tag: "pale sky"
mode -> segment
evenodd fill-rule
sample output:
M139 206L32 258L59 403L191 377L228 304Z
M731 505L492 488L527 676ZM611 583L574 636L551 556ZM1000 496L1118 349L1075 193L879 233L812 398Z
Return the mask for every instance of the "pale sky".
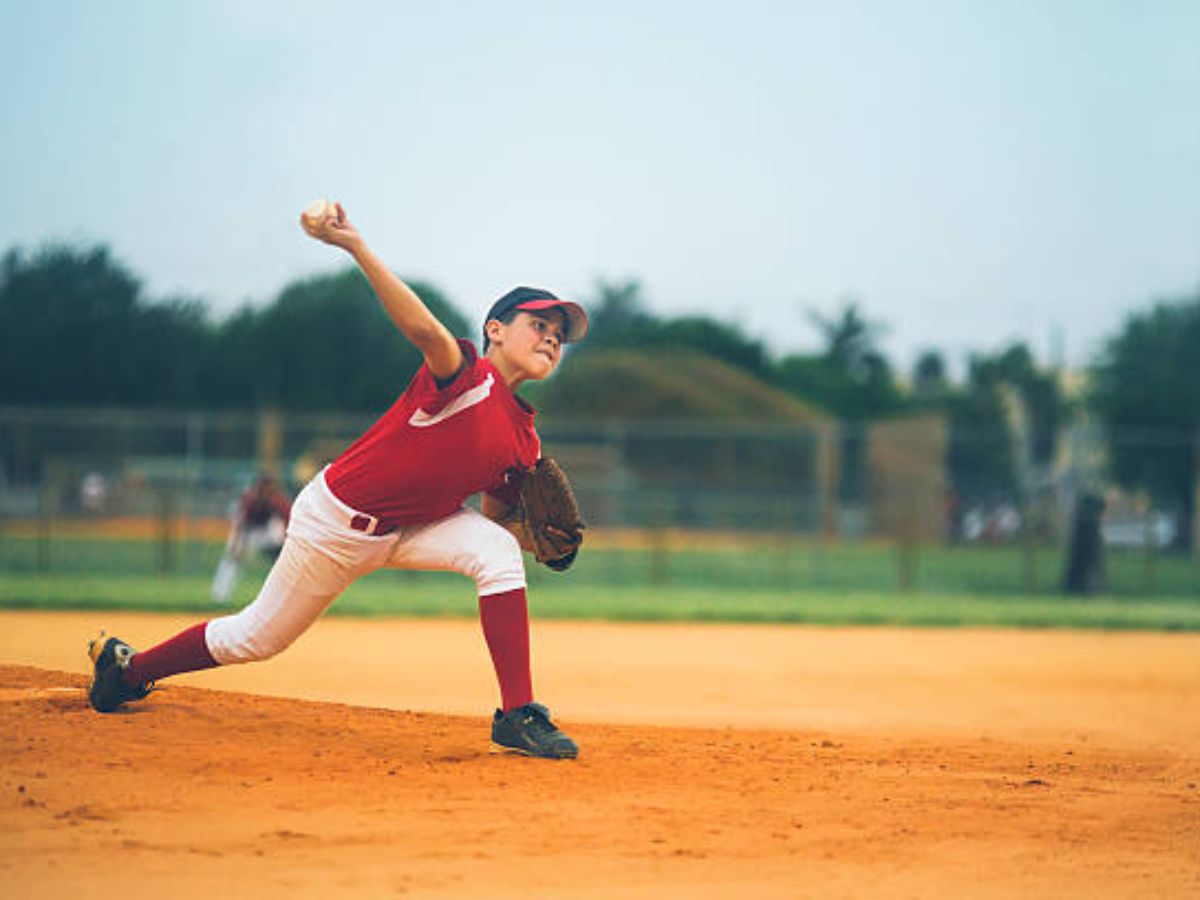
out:
M663 316L699 312L737 325L778 352L809 351L818 345L806 309L832 314L847 297L889 328L883 346L902 372L925 347L941 349L952 363L1022 338L1047 362L1057 332L1069 363L1083 363L1131 310L1200 290L1200 1L924 0L861 2L453 2L222 0L0 0L0 100L3 104L1 249L60 240L107 243L154 295L200 297L218 313L271 300L290 279L341 265L339 252L306 239L296 222L300 209L317 196L340 200L378 253L401 274L434 282L472 320L511 285L532 283L586 301L597 278L641 280L650 309Z

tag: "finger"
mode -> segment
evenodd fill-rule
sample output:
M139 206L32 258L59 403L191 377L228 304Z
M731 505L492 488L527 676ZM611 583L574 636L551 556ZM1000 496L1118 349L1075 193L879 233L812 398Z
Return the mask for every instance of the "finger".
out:
M345 211L340 202L335 202L334 205L336 212L336 220L338 224L343 224L346 220L346 216Z

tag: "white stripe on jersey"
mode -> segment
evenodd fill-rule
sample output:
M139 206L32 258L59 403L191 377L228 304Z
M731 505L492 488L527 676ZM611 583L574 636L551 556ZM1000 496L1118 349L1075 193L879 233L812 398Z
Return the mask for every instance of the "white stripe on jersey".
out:
M420 428L433 426L467 409L484 401L489 395L494 382L494 376L489 372L485 380L478 385L460 395L435 414L431 415L419 408L412 414L408 422L411 426Z

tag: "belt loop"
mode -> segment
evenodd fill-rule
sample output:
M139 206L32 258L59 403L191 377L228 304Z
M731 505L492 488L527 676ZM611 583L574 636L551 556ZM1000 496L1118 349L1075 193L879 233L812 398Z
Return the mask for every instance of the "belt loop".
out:
M358 513L351 518L349 525L352 530L360 531L370 535L374 534L378 525L378 521L375 517L366 514Z

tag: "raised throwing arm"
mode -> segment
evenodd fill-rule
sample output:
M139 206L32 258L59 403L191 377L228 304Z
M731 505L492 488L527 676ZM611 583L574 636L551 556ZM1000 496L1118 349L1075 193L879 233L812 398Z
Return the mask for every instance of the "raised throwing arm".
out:
M311 237L344 250L349 253L367 278L391 320L410 342L420 350L432 374L440 380L450 379L463 366L463 354L455 338L412 289L393 273L371 249L348 219L341 204L326 204L324 211L317 217L312 217L308 211L301 215L301 225Z

